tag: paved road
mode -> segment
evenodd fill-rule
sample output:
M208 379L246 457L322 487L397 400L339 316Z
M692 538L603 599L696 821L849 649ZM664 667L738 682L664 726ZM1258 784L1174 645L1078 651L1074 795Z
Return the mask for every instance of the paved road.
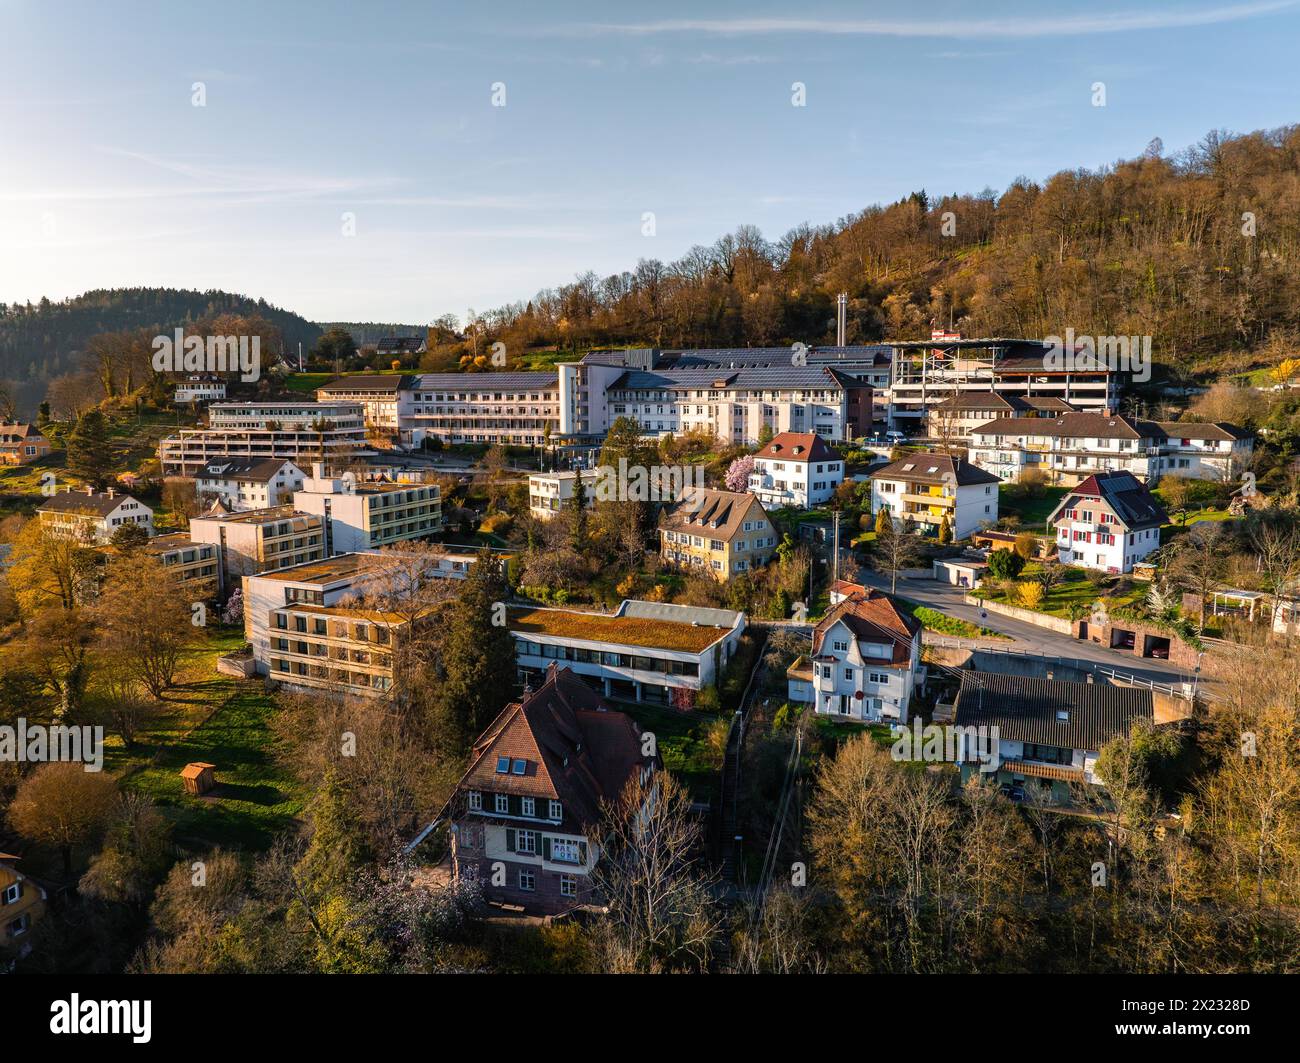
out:
M1067 659L1076 659L1110 668L1152 681L1169 684L1193 680L1190 671L1164 661L1142 658L1058 633L1032 624L990 612L983 617L978 606L966 604L963 600L966 590L932 579L899 577L897 584L897 595L936 609L948 615L1011 636L1014 641L1008 644L1016 649ZM858 574L859 581L887 592L890 587L889 576L864 570Z

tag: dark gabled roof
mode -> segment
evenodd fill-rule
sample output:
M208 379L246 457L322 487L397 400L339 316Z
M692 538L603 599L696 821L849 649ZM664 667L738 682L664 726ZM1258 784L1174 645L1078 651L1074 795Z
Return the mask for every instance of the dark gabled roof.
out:
M338 378L318 387L316 391L330 392L369 391L386 393L391 392L395 394L400 390L409 390L415 377L409 375L389 374L360 374Z
M562 801L565 829L574 834L599 821L601 801L613 801L647 759L643 757L639 726L628 714L610 709L604 699L569 669L552 664L540 688L506 707L474 743L471 763L458 785L458 791L475 790ZM498 773L495 766L498 756L527 762L524 774ZM492 812L485 802L484 812Z
M35 426L25 423L2 422L0 426L0 442L18 442L43 440L44 436Z
M126 501L137 501L129 495L115 492L90 494L84 491L66 491L50 497L38 508L38 512L55 512L107 516Z
M684 490L675 505L661 517L661 529L672 531L686 531L722 540L729 541L742 530L744 520L757 507L759 517L766 517L766 511L756 496L750 493L691 487Z
M1077 408L1059 397L1010 394L993 391L978 392L962 392L934 405L932 410L1008 410L1019 411L1036 410L1066 413L1075 412Z
M483 372L479 373L450 373L422 374L414 377L409 389L420 391L438 389L456 391L527 390L554 390L558 388L558 375L547 372Z
M218 458L210 461L197 472L196 478L266 483L273 479L286 464L292 464L289 459L275 458L252 460L233 458Z
M1122 415L1093 412L1069 412L1057 417L1004 418L991 421L972 429L971 434L990 434L998 436L1034 435L1070 438L1128 439L1157 438L1162 434L1155 422L1133 420Z
M1134 530L1160 526L1168 522L1167 514L1146 486L1127 471L1113 471L1089 476L1066 495L1048 517L1049 522L1055 522L1059 513L1088 498L1097 498L1107 502L1126 530Z
M839 455L834 451L815 433L782 432L778 434L764 447L755 454L755 458L769 458L800 462L820 462L841 460Z
M1166 437L1225 441L1248 439L1252 437L1252 433L1246 429L1223 422L1210 423L1172 422L1152 422L1159 427Z
M959 486L1000 483L999 478L966 460L955 459L951 456L932 452L921 452L907 455L871 472L870 479L903 479L932 484L945 484L954 482Z
M995 673L963 670L961 684L954 707L957 726L997 726L1000 740L1097 751L1113 738L1126 734L1137 720L1154 721L1154 698L1150 689L1105 684L1054 680ZM1060 711L1068 714L1066 719L1057 718Z
M871 589L862 594L850 592L851 596L832 608L813 631L813 656L819 657L826 632L838 622L843 621L858 640L889 644L892 648L890 663L901 664L910 660L912 640L921 629L920 622L900 609L894 601L885 594Z

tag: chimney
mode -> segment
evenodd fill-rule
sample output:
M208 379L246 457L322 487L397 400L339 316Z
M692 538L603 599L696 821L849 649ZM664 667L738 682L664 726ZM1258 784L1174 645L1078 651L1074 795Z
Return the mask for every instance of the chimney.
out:
M93 496L95 493L93 485L87 483L86 488L86 492L88 496Z

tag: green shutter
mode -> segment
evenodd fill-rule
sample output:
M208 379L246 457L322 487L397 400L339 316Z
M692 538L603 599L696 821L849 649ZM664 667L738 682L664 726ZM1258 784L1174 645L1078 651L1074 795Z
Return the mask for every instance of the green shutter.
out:
M580 862L585 866L587 859L587 843L581 840L578 844L578 849Z
M516 852L516 831L512 828L507 828L506 833L506 847L509 852Z
M542 841L542 851L543 859L547 861L551 861L552 839L549 837L543 836Z

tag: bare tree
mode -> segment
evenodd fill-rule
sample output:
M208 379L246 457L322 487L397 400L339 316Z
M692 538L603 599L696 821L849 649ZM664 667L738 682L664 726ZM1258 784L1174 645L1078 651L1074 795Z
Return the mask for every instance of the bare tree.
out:
M899 571L906 568L915 561L918 552L914 536L904 528L899 528L896 521L892 518L879 524L876 538L871 547L872 559L877 570L889 573L891 581L891 594L896 592L897 579Z

